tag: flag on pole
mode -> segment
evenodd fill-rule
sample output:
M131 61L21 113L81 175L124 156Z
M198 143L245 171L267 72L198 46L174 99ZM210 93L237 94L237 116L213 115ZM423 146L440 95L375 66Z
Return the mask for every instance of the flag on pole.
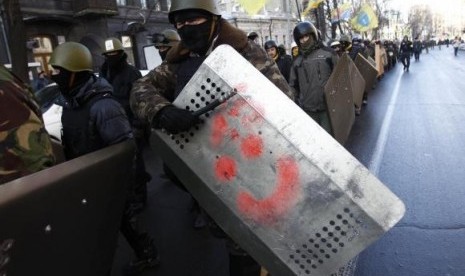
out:
M254 1L246 0L239 0L239 3L249 15L256 15L265 5L267 1L268 0L252 0Z
M363 4L361 8L355 16L355 17L350 20L351 24L354 29L360 32L364 32L375 28L378 27L378 20L377 16L373 10L369 5L365 4Z
M340 21L349 21L353 13L352 5L348 2L343 4L336 9L333 9L331 13L331 22L334 23Z
M310 10L318 8L319 4L325 1L323 0L308 0L307 6L305 10L303 11L302 16L306 16L310 11Z

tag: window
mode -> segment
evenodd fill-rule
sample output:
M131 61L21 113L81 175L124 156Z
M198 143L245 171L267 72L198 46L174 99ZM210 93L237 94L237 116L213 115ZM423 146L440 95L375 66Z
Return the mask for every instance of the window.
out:
M117 0L117 5L121 6L125 6L126 4L126 0Z

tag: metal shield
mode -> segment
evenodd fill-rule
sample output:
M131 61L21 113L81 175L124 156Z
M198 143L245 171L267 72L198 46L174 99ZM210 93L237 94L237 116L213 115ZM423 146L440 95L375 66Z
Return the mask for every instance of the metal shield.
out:
M352 126L355 120L354 99L354 95L352 88L350 65L352 61L348 55L344 53L339 60L325 86L325 96L327 108L331 123L334 138L343 145L349 136Z
M175 101L176 106L190 110L198 110L210 105L212 101L231 91L237 91L237 95L202 117L203 122L189 131L173 135L156 129L152 136L152 145L207 212L233 239L273 275L330 275L396 224L404 213L404 204L359 162L280 90L231 47L224 45L218 47L204 62Z
M134 154L134 147L132 143L122 143L69 161L0 186L0 275L40 275L61 276L66 275L75 276L92 275L99 276L106 275L111 268L128 187L130 171Z
M358 54L355 60L355 64L362 75L365 81L365 92L368 93L373 87L375 83L378 73L376 67L371 64L367 59L360 54Z

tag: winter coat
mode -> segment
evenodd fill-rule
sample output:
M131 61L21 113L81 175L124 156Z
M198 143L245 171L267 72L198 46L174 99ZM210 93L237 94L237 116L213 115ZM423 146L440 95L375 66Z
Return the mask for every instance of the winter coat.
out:
M170 104L176 97L177 92L183 87L187 74L193 74L195 71L195 66L199 66L202 60L191 60L190 53L181 43L172 48L168 54L166 59L162 64L134 83L130 100L132 111L140 118L146 120L151 123L156 114L164 107ZM261 72L288 96L293 100L293 95L289 86L279 70L276 64L259 45L249 41L246 34L233 26L222 18L219 23L219 35L214 43L213 48L223 44L230 45ZM181 68L184 74L181 86L177 74L182 66L188 59L189 68Z
M62 117L63 133L62 138L65 155L67 160L77 157L132 138L132 131L128 119L122 106L111 96L112 88L110 84L104 79L92 75L87 82L76 88L78 90L72 98L67 98L67 102L63 109Z
M315 50L306 56L301 54L295 59L291 69L289 85L294 89L299 106L306 112L316 112L326 110L326 106L324 88L338 60L337 56L333 52L320 48Z
M282 57L280 54L276 61L279 70L286 80L288 83L289 81L289 77L292 64L292 57L289 55L283 55Z
M105 61L101 68L100 74L99 76L106 79L113 87L113 95L116 100L122 105L128 116L131 123L134 117L129 105L130 92L132 88L134 81L142 77L142 76L139 70L133 66L127 63L127 57L125 53L123 58L122 58L120 63L111 68Z

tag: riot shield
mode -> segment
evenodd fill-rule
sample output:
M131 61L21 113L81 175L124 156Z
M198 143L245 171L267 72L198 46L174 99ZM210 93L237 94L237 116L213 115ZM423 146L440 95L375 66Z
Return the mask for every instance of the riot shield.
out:
M361 107L362 105L363 95L366 89L366 82L363 76L351 58L349 61L349 66L348 70L349 74L349 78L351 86L351 91L352 89L354 103L356 107Z
M334 138L343 145L347 139L350 133L350 131L355 120L354 99L354 87L352 84L352 77L354 77L353 73L358 73L352 69L354 69L353 63L349 56L344 53L339 60L325 86L325 96L327 108L331 123Z
M237 94L215 109L201 116L202 122L188 131L176 134L170 134L160 130L153 131L151 145L174 172L212 218L221 226L223 230L273 275L330 275L396 224L404 212L404 204L359 162L291 100L231 47L222 44L204 62L174 102L177 107L194 111L200 110L234 90Z
M111 268L129 182L134 152L133 143L126 142L69 161L0 186L0 275L27 275L74 276L93 275L98 276L107 275Z
M368 93L373 87L375 83L378 73L376 67L371 64L367 59L360 54L358 54L355 60L355 64L362 75L366 83L365 88L365 92Z

